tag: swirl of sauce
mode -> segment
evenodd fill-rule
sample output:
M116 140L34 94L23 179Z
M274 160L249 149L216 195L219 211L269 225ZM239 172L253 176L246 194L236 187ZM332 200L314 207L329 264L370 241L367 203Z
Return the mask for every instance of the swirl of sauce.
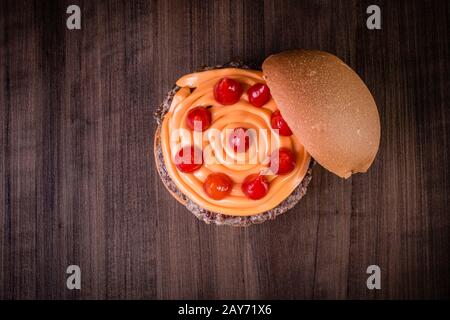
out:
M271 127L271 114L278 109L272 97L263 107L256 107L248 102L247 89L257 83L265 83L262 72L253 70L233 68L225 68L194 73L183 76L176 82L180 88L174 97L169 110L163 120L161 132L161 142L164 159L168 173L179 189L198 205L210 211L235 216L245 216L258 214L274 208L290 195L303 179L308 169L310 157L296 136L279 136ZM290 149L296 155L296 166L293 171L286 175L265 175L270 183L269 191L266 196L258 200L248 199L241 190L241 184L248 175L262 172L267 169L271 152L282 147ZM184 173L177 170L174 161L174 156L182 146L193 144L203 151L204 163L200 169L191 173ZM244 92L238 102L229 106L224 106L215 101L213 93L214 86L223 76L240 82ZM234 184L230 195L222 200L215 200L208 197L203 188L203 183L208 175L214 172L221 172L226 174L233 180ZM203 132L191 132L186 125L186 117L189 110L199 106L208 107L212 117L211 126ZM255 130L259 139L252 137L249 149L245 152L234 152L227 139L232 130L241 127Z

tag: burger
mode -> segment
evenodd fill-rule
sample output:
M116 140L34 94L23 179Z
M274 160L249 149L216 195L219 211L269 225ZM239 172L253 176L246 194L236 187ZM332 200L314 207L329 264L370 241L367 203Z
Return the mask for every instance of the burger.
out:
M305 194L312 177L312 167L316 162L339 177L348 178L354 173L366 172L374 160L379 147L380 137L380 121L376 104L368 88L356 73L340 59L327 52L312 50L291 50L269 56L262 64L262 70L256 70L238 62L207 68L182 76L168 93L155 115L158 124L154 139L154 152L157 171L163 183L172 196L181 203L201 221L218 225L247 226L273 219L294 207Z

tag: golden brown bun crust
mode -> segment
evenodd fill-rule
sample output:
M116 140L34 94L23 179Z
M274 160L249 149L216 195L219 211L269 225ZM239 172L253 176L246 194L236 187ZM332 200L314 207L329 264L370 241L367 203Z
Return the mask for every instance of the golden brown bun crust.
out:
M366 172L372 163L379 148L380 134L380 123L378 111L374 100L366 85L352 69L334 55L321 51L299 50L292 50L269 56L262 65L263 72L272 94L284 118L288 123L291 129L314 159L330 171L341 177L349 177L352 173L361 172Z

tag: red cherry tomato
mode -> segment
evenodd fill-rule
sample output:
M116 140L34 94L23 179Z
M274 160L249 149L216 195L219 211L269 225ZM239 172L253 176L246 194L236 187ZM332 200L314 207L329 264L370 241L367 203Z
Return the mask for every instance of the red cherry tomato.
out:
M268 192L269 188L269 184L268 180L264 176L257 174L253 174L246 177L243 182L241 187L244 194L249 198L253 200L257 200L263 198Z
M231 105L239 101L243 91L241 85L236 81L232 79L227 78L223 78L217 82L214 87L214 96L216 101L223 105Z
M294 170L294 169L296 165L296 158L294 154L289 149L285 148L280 148L278 151L278 157L276 152L274 152L271 156L271 158L269 166L274 168L274 173L280 175L287 174Z
M192 146L186 146L181 149L178 152L175 156L175 165L181 172L188 173L198 170L202 166L203 162L203 156L202 151L197 149ZM199 154L196 158L196 151Z
M233 182L229 176L223 173L210 173L206 179L203 185L204 190L209 197L216 200L220 200L224 198L230 194L232 190Z
M257 83L248 89L247 93L248 95L249 102L253 105L257 107L261 107L262 106L270 100L271 96L269 87L266 85L261 83Z
M186 124L189 129L194 130L194 126L195 122L199 122L200 124L200 131L204 131L210 127L211 123L211 114L209 110L207 108L203 107L195 107L188 112L186 119Z
M235 152L246 152L248 149L250 144L250 140L248 135L246 134L247 130L245 128L239 127L234 129L229 138L229 142L230 146L234 149Z
M288 136L292 135L292 132L288 125L283 118L279 110L278 110L274 112L273 111L271 118L271 125L273 129L278 129L279 131L279 135L284 136Z

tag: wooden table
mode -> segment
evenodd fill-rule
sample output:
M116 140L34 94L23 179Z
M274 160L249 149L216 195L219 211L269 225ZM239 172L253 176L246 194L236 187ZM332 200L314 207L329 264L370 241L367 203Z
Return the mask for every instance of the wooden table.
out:
M449 5L447 1L162 1L7 1L0 4L0 298L96 298L288 298L341 299L450 298L449 250L450 236L450 156ZM306 197L292 211L270 222L244 229L211 226L201 223L167 193L154 168L152 139L155 128L153 112L177 78L203 65L221 64L237 56L249 63L260 64L267 55L290 48L317 48L338 55L360 74L374 95L381 115L382 135L380 151L369 172L344 181L317 165ZM372 3L381 6L382 30L366 29L366 7ZM82 12L82 30L66 29L66 7L78 3ZM66 289L66 267L72 264L81 266L82 290ZM366 289L366 268L373 263L381 268L381 290Z

